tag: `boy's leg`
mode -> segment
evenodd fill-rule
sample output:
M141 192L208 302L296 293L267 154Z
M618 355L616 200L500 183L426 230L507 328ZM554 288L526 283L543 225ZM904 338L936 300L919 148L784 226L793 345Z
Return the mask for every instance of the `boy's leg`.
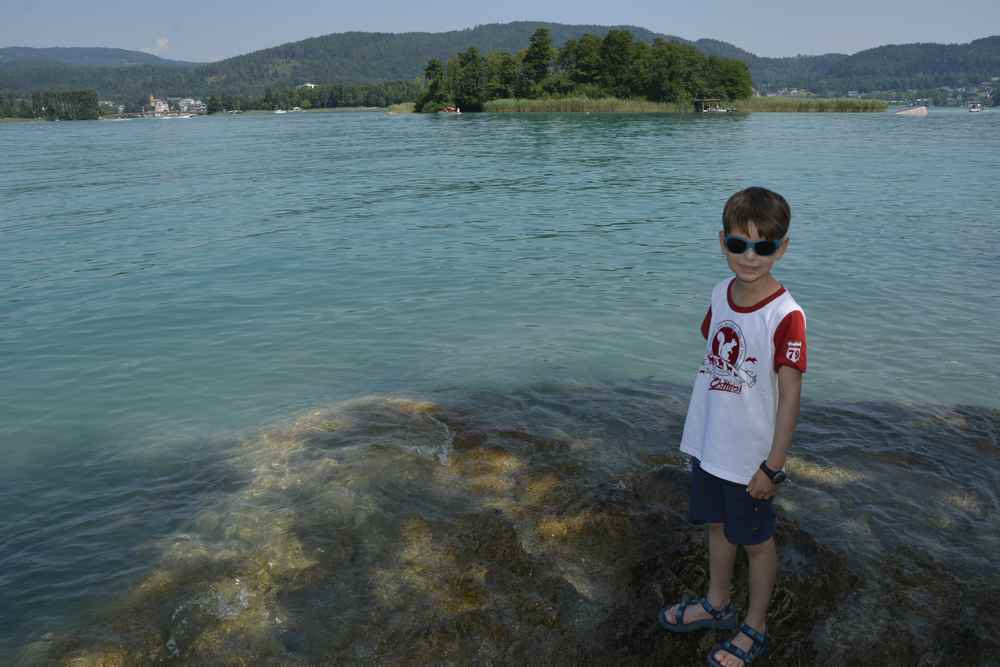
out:
M745 545L749 560L750 600L749 608L744 622L762 634L766 634L766 625L767 613L777 574L777 555L773 537L762 543L753 545ZM743 661L725 651L716 651L714 658L725 667L743 667ZM749 636L739 632L732 640L733 644L744 650L749 650L753 644Z
M737 551L737 546L731 543L724 535L723 522L725 518L725 482L702 470L698 459L693 459L691 465L691 482L689 502L689 518L693 523L708 525L708 541L710 561L710 582L707 597L710 604L716 609L723 609L730 601L729 589ZM666 612L667 621L672 624L686 623L707 619L711 617L700 604L688 605L681 620L676 617L680 603L669 608Z
M729 542L724 533L723 524L719 523L708 524L708 534L710 565L710 579L707 597L710 604L716 609L723 609L730 601L730 587L738 546ZM685 611L683 621L678 621L676 615L679 605L675 605L667 611L668 620L672 623L685 622L691 622L711 618L701 605L696 604L688 607Z
M710 583L708 595L709 601L715 609L721 609L730 602L730 588L738 547L730 542L725 536L723 524L709 524Z
M746 623L763 634L766 630L767 613L777 574L777 557L774 539L772 538L760 544L745 547L748 553L750 582L750 604L746 619Z
M742 545L747 552L749 563L750 604L744 623L762 634L766 633L767 612L777 573L777 554L773 537L776 527L776 518L772 501L762 501L751 498L743 485L734 484L726 487L726 527L727 537L732 543ZM744 662L727 651L714 651L715 660L725 667L744 667ZM752 638L739 632L732 640L733 644L744 650L752 648Z

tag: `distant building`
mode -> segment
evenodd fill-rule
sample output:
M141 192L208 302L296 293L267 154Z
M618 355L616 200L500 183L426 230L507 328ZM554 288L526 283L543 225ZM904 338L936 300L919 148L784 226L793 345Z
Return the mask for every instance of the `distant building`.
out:
M860 92L856 90L849 90L847 93L847 97L852 98L859 98L860 96Z
M177 109L181 112L186 113L203 114L207 112L207 108L204 102L198 99L188 98L180 98L177 103Z
M149 98L149 108L156 114L168 113L170 109L169 104L167 100L155 98L152 94Z

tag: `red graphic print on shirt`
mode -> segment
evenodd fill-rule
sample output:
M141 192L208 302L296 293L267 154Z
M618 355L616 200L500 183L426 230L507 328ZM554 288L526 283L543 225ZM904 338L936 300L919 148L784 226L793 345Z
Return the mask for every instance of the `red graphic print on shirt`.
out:
M711 351L707 353L700 373L706 373L713 376L708 390L742 393L743 389L753 387L756 382L756 371L757 359L748 355L745 338L739 326L730 319L719 323L711 334Z

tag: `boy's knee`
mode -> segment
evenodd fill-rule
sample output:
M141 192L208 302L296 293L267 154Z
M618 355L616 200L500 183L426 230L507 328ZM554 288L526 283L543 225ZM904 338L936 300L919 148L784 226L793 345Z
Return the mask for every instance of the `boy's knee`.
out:
M775 545L773 537L765 541L757 544L753 544L743 545L749 556L753 556L761 554L775 551Z

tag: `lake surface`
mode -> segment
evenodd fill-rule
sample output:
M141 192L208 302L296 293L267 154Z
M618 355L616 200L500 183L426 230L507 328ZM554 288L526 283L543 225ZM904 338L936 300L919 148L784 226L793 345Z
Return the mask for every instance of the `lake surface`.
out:
M703 344L698 330L712 286L728 274L716 240L726 197L747 185L764 185L785 194L792 206L791 246L775 273L808 312L810 360L791 488L781 499L783 510L824 541L869 563L902 544L971 579L993 575L1000 540L1000 373L998 365L1000 114L934 110L925 120L883 114L585 115L556 114L429 116L358 113L250 114L239 117L0 125L0 508L0 659L47 634L73 630L86 610L98 608L142 580L177 542L199 532L206 512L238 506L260 511L247 492L267 458L267 435L320 410L372 421L339 444L370 482L382 469L365 449L381 443L446 463L449 441L434 425L392 422L378 406L399 399L436 402L466 411L491 427L596 442L587 464L617 475L676 451L683 413ZM386 497L376 511L392 517L415 500Z

